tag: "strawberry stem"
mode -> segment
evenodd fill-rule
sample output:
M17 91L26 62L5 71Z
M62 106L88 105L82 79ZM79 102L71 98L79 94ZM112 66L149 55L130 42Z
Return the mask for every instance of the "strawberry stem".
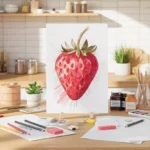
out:
M77 50L79 54L80 54L81 51L80 46L81 39L86 32L89 28L87 26L81 33L78 39L77 44ZM80 55L79 55L79 56L80 56Z

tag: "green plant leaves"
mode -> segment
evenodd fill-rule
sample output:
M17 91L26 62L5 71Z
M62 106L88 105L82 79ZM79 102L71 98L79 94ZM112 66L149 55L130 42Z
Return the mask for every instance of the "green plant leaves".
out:
M132 52L133 51L129 48L125 48L127 47L120 46L120 47L115 49L114 55L114 59L117 63L121 63L121 64L125 63L129 63L131 58Z
M32 83L34 84L29 84L29 88L26 88L26 92L29 94L39 94L43 93L43 91L40 85L39 87L37 84L37 82Z

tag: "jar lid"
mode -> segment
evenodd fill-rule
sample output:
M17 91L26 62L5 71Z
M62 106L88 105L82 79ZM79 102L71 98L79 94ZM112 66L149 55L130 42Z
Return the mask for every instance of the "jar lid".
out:
M74 4L80 4L80 2L74 2Z
M25 62L25 60L23 59L17 59L14 61L19 62Z
M30 59L27 61L32 62L37 62L37 60L35 59Z
M72 5L74 3L72 2L66 2L66 4L67 4L70 5L68 4Z
M81 4L87 4L87 1L82 1Z

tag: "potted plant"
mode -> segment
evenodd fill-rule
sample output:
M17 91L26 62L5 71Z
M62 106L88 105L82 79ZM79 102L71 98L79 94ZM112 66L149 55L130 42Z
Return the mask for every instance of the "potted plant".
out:
M130 61L132 53L132 50L129 48L123 47L125 46L121 46L117 48L116 47L114 54L114 60L116 61L115 70L115 74L118 75L124 75L122 76L130 75Z
M37 82L32 83L34 84L29 84L29 88L26 88L27 96L27 106L30 107L34 107L39 105L41 100L41 93L43 93L43 91L41 87L42 86L37 85Z

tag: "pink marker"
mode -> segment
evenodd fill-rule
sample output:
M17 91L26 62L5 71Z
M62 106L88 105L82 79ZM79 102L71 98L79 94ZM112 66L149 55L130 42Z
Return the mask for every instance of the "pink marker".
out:
M98 126L98 130L112 130L117 128L116 125L107 125L103 126Z

